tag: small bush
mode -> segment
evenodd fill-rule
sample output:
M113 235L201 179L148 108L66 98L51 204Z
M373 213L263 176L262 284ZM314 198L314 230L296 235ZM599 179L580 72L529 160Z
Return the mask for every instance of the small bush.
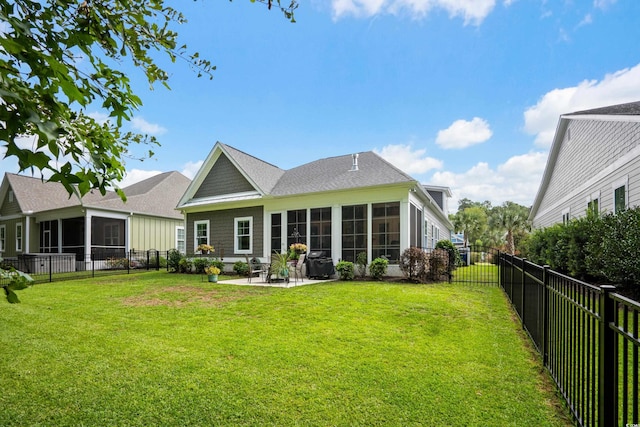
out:
M342 260L336 265L336 269L338 272L341 280L352 280L354 277L354 265L352 262Z
M206 268L210 266L211 262L208 258L195 258L193 261L193 265L195 268L195 272L198 274L204 274Z
M233 265L233 269L239 276L244 276L248 275L249 269L249 267L247 263L242 261L238 261Z
M171 249L168 253L168 261L167 259L169 271L174 272L178 272L179 270L179 264L183 257L177 249Z
M449 266L453 269L462 264L462 259L460 253L458 249L451 241L447 240L441 240L436 243L435 249L442 249L447 251L449 255Z
M386 274L388 265L388 260L384 258L378 258L374 259L371 263L369 267L369 271L372 279L377 280L381 280L384 275Z
M444 249L434 249L429 256L429 277L431 280L438 281L444 278L448 279L447 275L449 272L449 252Z
M358 275L360 278L364 278L366 276L367 266L367 253L365 252L361 252L357 254L356 262L355 263Z
M211 266L213 266L217 268L222 272L224 272L225 263L220 260L216 258L212 261L211 262Z
M423 250L415 247L411 247L404 250L400 257L399 266L401 270L407 279L421 282L425 280L427 271L429 267L427 255Z
M181 273L191 273L192 265L192 261L186 258L181 258L179 262L178 268L178 272Z

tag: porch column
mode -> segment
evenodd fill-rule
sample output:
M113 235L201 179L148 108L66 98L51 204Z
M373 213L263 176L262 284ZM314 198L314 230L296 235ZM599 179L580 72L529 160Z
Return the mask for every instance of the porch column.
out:
M27 215L26 217L25 215L25 228L23 238L23 254L26 254L30 253L30 221L31 217Z
M89 212L85 212L85 232L84 253L85 263L86 269L90 269L91 265L91 249L92 233L91 224L92 220L92 216Z
M62 230L62 219L58 219L57 221L58 227L58 240L57 238L58 244L58 253L62 253L62 235L63 237Z

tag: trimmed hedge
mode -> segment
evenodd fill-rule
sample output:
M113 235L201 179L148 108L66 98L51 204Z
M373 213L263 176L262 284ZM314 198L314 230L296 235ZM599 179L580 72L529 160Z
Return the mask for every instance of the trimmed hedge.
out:
M572 276L582 280L600 283L612 283L621 285L633 294L640 292L640 258L638 254L640 247L640 206L614 214L610 213L599 216L594 214L570 221L567 225L557 224L547 228L537 230L530 234L524 246L523 256L539 265L549 265L552 269Z

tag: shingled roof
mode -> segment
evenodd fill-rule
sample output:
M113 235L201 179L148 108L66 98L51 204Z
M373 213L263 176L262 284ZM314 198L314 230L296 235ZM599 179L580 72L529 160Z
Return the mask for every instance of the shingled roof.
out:
M254 184L265 194L271 193L278 181L285 173L285 171L276 166L255 157L228 145L219 142L218 143L223 150L241 169Z
M182 219L182 215L174 208L191 181L179 172L173 171L159 174L122 189L127 196L127 203L123 202L114 191L108 191L104 196L95 190L88 193L81 200L74 196L70 197L67 191L60 183L43 181L39 178L34 178L11 173L7 173L2 186L5 191L8 184L14 194L22 213L36 213L72 207L80 206L171 218Z
M615 105L586 110L565 114L566 116L579 115L640 115L640 100L635 102Z
M389 185L403 183L415 183L415 180L373 152L369 151L357 154L357 170L353 170L353 155L345 155L317 160L286 171L280 179L271 194L275 196L282 196L369 187L380 185Z

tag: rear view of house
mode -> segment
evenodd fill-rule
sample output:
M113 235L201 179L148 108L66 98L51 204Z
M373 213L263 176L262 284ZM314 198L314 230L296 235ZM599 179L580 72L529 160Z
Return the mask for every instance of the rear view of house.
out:
M640 101L562 115L559 121L541 184L529 216L535 228L545 227L585 215L588 209L598 213L614 212L640 204Z
M44 182L40 179L13 174L6 174L0 188L0 255L5 258L44 253L61 254L75 254L76 268L82 269L91 256L110 257L121 257L131 249L153 249L164 251L184 244L184 224L182 215L174 207L190 183L189 179L177 172L168 172L150 178L123 189L128 199L124 203L114 191L103 196L98 191L88 193L81 199L69 195L60 183Z
M366 252L368 261L383 256L396 264L402 251L410 246L432 248L439 239L449 240L453 227L446 214L446 203L451 194L447 187L426 187L372 152L357 153L317 160L289 170L284 170L227 145L217 142L178 205L186 216L186 245L188 253L201 244L213 245L218 256L228 263L254 256L266 261L271 254L284 252L294 242L306 243L310 252L320 253L336 262L340 260L355 261L358 252Z

